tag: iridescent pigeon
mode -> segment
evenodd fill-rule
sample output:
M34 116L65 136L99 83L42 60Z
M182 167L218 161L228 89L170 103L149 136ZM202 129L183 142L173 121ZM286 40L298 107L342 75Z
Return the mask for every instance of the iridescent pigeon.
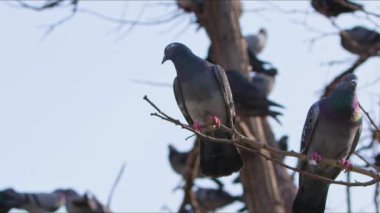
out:
M334 179L338 176L342 169L330 166L318 165L318 161L322 160L322 157L339 160L345 169L349 170L352 166L348 159L355 149L360 136L362 125L362 118L356 94L357 78L354 74L348 74L342 78L332 93L327 97L313 104L309 110L304 126L301 142L301 152L313 160L300 163L300 169L307 172ZM324 212L329 186L329 184L300 174L299 187L297 195L293 204L293 213L317 213Z
M194 127L195 131L201 131L216 138L227 139L232 139L232 134L222 131L218 128L221 124L233 128L233 122L235 113L231 90L225 72L222 67L210 63L192 53L191 49L180 43L172 43L165 48L163 62L170 60L174 63L177 74L173 85L175 97L178 105L187 122ZM239 153L237 149L234 145L202 140L200 142L200 166L202 174L213 177L227 176L240 170L243 164ZM213 126L213 130L206 131L209 129Z
M359 10L363 10L363 6L359 4L351 2L352 1L346 0L312 0L311 3L313 8L320 13L326 16L327 17L335 17L343 13L349 13L354 12Z

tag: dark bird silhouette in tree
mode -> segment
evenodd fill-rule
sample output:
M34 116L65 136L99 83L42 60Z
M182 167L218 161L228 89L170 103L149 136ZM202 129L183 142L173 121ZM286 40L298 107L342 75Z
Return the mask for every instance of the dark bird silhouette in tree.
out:
M348 160L350 156L354 151L359 140L362 127L362 117L356 95L357 77L353 74L348 74L341 80L331 94L327 97L313 104L309 110L304 126L301 141L301 153L306 155L313 160L300 162L300 169L307 172L333 179L337 177L342 170L336 167L321 165L317 163L324 157L339 160L344 168L348 170L352 168L352 164ZM324 212L329 186L329 184L300 174L299 187L296 197L293 204L293 213L317 213Z
M262 70L264 71L255 72L254 76L251 79L251 84L253 84L257 89L259 94L258 95L258 96L263 97L268 97L273 90L275 82L275 79L277 74L277 70L275 69L272 69L268 70Z
M346 13L351 13L356 11L363 10L363 6L361 5L348 0L312 0L311 3L313 8L320 13L327 17L335 17L341 14Z
M282 113L270 110L270 107L284 107L279 104L267 99L266 94L267 92L265 87L260 87L251 82L240 73L241 72L231 70L226 72L233 96L234 101L236 105L240 109L241 113L249 115L258 116L264 116L268 115L272 117L277 121L280 122L277 117Z
M344 30L340 32L341 44L343 48L352 53L361 56L379 56L380 54L380 34L377 32L366 28L361 26L357 26L355 27L350 29Z
M214 211L220 208L222 208L236 201L240 201L242 200L242 196L234 196L224 190L220 189L198 188L195 192L195 197L198 203L200 208L205 212Z
M182 176L185 176L186 172L186 166L187 160L191 151L191 150L187 152L181 152L176 149L173 145L170 145L168 146L169 150L169 161L172 168L176 173ZM224 184L222 182L215 178L211 178L210 180L212 180L218 187L219 188L223 188L224 186ZM202 175L200 171L199 171L196 177L197 178L203 178L208 177L203 175Z
M65 199L64 194L61 190L57 190L51 193L20 193L12 189L6 189L0 192L0 212L7 212L14 208L18 209L22 209L28 212L39 213L49 212L53 212L57 210L64 205Z
M247 43L247 46L251 53L252 53L257 56L259 54L263 51L266 46L266 45L268 38L268 34L266 29L265 28L261 28L257 34L251 34L244 36L245 39Z
M266 68L266 66L271 65L270 63L259 59L257 56L259 54L263 51L266 46L267 39L268 35L266 30L263 28L261 29L260 29L258 34L250 34L244 37L247 45L247 50L249 58L250 66L252 67L252 71L260 72L261 71L268 71L268 73L272 75L275 71L274 75L278 73L277 72L276 69L272 68ZM212 45L210 46L208 50L208 54L207 55L206 60L212 63L216 63L215 62Z
M99 202L97 198L92 194L88 192L87 192L83 195L81 195L75 191L71 189L67 189L65 190L61 190L65 193L65 197L66 201L65 205L67 212L74 213L109 213L112 211Z
M222 67L210 63L192 53L190 49L184 45L179 43L171 43L165 49L162 64L167 60L171 60L175 65L177 76L174 81L173 87L176 100L179 107L188 123L197 131L201 131L216 138L228 139L232 139L232 134L222 131L218 127L222 124L233 129L235 112L234 105L230 88L225 72ZM239 153L236 147L231 144L217 143L200 139L200 165L202 174L213 177L226 176L241 169L243 164Z

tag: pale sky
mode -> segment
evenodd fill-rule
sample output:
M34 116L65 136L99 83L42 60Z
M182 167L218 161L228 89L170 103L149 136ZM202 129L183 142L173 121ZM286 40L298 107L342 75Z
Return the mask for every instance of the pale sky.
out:
M190 133L169 123L150 116L153 109L141 99L145 94L163 110L172 116L184 120L175 102L171 87L156 87L134 83L133 79L167 83L171 84L175 75L174 66L170 63L161 64L164 47L174 41L184 43L196 54L202 57L206 55L209 41L203 29L198 30L195 24L190 25L191 15L186 15L179 21L164 25L148 26L135 26L131 32L119 39L123 31L116 30L119 26L90 15L79 13L71 20L59 27L43 40L45 28L41 27L67 15L69 8L43 12L38 12L12 7L3 2L0 6L2 32L0 36L0 137L3 153L0 157L2 172L0 176L0 189L12 187L20 191L35 192L39 191L50 192L57 188L71 187L80 192L91 191L105 204L109 191L122 163L126 162L125 172L115 193L111 208L116 212L133 211L160 211L164 205L176 212L183 196L181 191L172 192L182 178L172 171L168 162L168 143L173 144L181 150L188 150L193 142L184 140ZM337 35L324 38L317 42L311 50L305 41L319 35L294 22L307 20L308 25L326 33L336 32L327 19L315 13L308 16L284 14L270 7L272 11L260 13L244 13L241 19L242 34L255 33L264 25L269 34L268 46L259 57L272 63L280 70L274 91L270 98L286 106L281 126L271 120L276 139L287 133L290 138L290 148L298 151L301 133L307 110L318 98L321 90L332 78L350 65L350 63L332 67L322 66L323 62L356 58L340 47L340 41ZM135 1L128 2L84 1L79 4L81 8L91 9L118 18L125 7L126 19L136 19L143 5L147 6L141 19L151 19L173 11L174 6L166 9L157 6L157 2L146 3ZM358 96L362 104L379 120L378 107L379 84L359 89ZM373 211L372 198L373 186L352 189L354 211ZM380 77L378 70L380 63L375 57L358 69L359 88ZM326 206L329 211L345 211L345 187L332 185ZM372 27L366 20L343 14L337 21L342 27L350 27L360 24ZM299 9L312 11L308 1L273 2L284 9ZM233 176L224 179L231 193L237 195L242 191L240 187L230 185ZM246 9L268 7L266 3L245 1L244 5ZM223 210L236 211L242 204L236 204ZM366 5L379 9L379 3L367 1ZM197 181L197 185L214 186L208 181ZM362 136L369 135L369 128L365 125ZM367 179L355 174L355 180ZM295 165L295 160L287 160L288 164Z

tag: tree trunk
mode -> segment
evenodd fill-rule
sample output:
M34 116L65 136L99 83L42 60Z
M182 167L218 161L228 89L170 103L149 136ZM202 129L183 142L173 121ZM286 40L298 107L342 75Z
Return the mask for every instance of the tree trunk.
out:
M194 11L199 21L200 25L204 27L211 41L213 49L215 63L221 65L226 71L231 70L239 71L243 74L248 77L249 71L249 64L246 44L240 30L239 17L241 13L241 4L239 0L230 1L223 0L219 1L204 1L204 5L201 9ZM245 196L245 199L249 212L291 212L292 203L296 193L296 189L286 169L251 152L241 151L244 166L240 174ZM265 117L244 117L240 118L249 129L245 135L249 137L254 137L263 143L267 143L273 146L276 146L274 139L273 133ZM262 151L263 154L270 155L267 151Z

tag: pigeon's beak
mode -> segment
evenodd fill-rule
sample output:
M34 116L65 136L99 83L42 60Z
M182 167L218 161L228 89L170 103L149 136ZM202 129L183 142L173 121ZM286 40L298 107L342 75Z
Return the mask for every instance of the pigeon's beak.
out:
M167 57L165 54L162 61L162 64L169 59Z
M351 80L351 86L354 88L356 88L357 84L357 80L353 79L355 80Z

